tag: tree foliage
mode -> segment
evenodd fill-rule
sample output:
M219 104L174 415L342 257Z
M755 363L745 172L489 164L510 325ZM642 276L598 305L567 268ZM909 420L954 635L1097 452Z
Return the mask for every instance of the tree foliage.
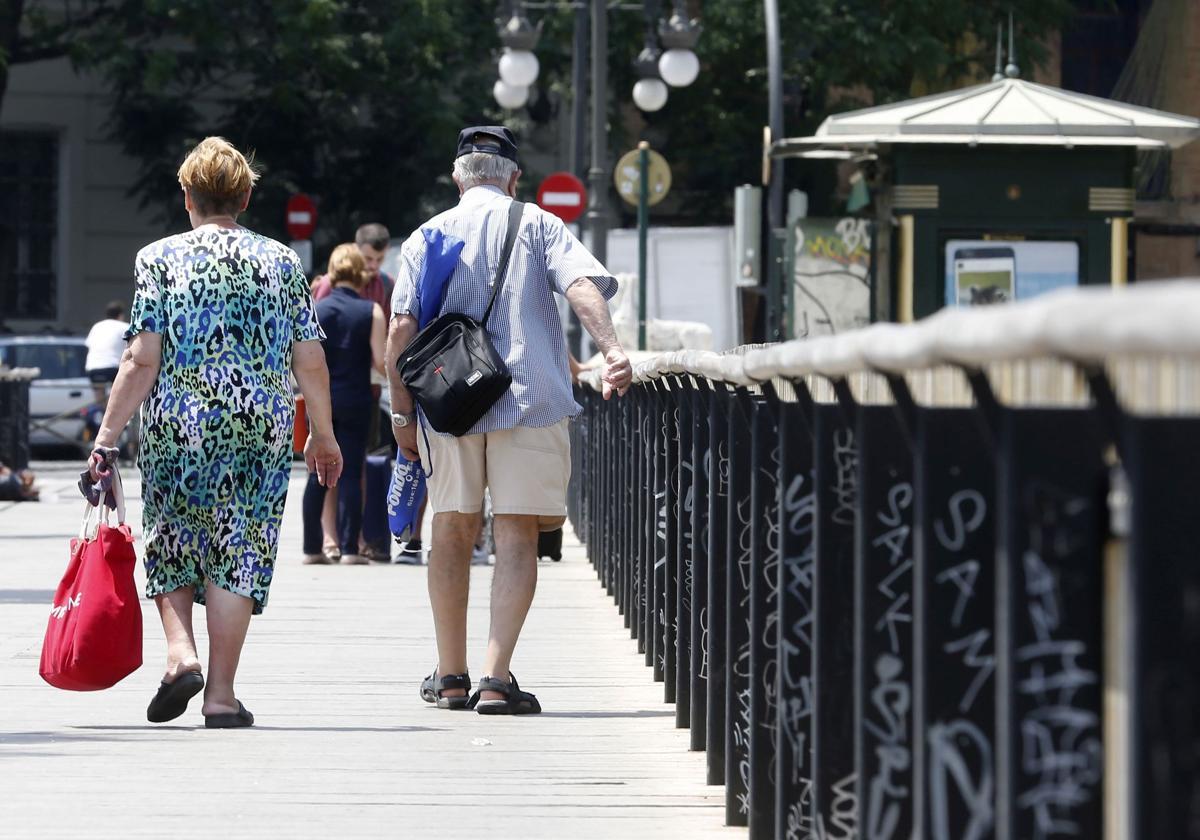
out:
M246 221L265 232L281 235L285 196L300 190L318 198L323 230L344 236L362 221L382 220L400 234L455 197L447 170L456 128L477 121L512 120L543 137L556 131L555 109L568 98L572 15L567 5L532 8L530 16L543 21L540 88L520 115L504 114L491 99L498 42L494 22L495 4L478 0L281 0L214 4L209 0L79 0L55 5L9 0L0 13L0 96L7 64L64 54L107 79L113 92L112 134L141 165L134 192L177 227L181 218L174 171L188 146L207 134L222 134L240 147L253 149L264 176ZM989 76L996 26L1012 10L1018 25L1018 57L1027 75L1043 52L1042 39L1059 27L1071 10L1070 0L788 0L781 2L787 133L810 133L827 113L985 80ZM705 28L697 48L703 71L691 87L672 91L666 109L643 116L632 107L633 60L643 43L643 16L627 10L609 12L610 148L615 155L645 137L674 165L674 194L657 214L662 221L728 222L732 188L759 179L767 99L763 12L760 0L691 0ZM791 165L790 185L805 185L813 170Z
M1016 52L1025 77L1046 54L1045 39L1059 28L1072 11L1067 0L786 0L780 2L786 132L790 137L811 134L829 113L894 101L991 79L996 28L1012 9L1017 26ZM733 188L743 183L760 183L763 127L767 124L767 77L763 6L759 0L708 0L694 5L705 28L696 49L703 66L698 80L686 89L672 89L665 109L647 116L644 136L673 163L676 196L662 207L678 220L729 223ZM641 40L628 38L623 59L614 60L614 94L627 102L634 77L630 66ZM813 180L830 177L830 165L789 163L788 187L813 188Z
M264 174L247 221L267 232L280 233L286 196L296 191L310 193L319 201L320 229L344 236L362 221L381 220L400 233L454 197L448 174L455 131L466 121L483 119L490 107L491 70L482 54L462 48L464 44L488 44L496 36L490 19L471 14L456 0L409 0L400 4L378 0L276 0L271 3L226 3L216 13L209 0L145 0L119 50L87 56L109 77L114 94L114 134L144 166L136 190L146 200L179 203L173 173L185 148L206 134L220 134L253 153Z

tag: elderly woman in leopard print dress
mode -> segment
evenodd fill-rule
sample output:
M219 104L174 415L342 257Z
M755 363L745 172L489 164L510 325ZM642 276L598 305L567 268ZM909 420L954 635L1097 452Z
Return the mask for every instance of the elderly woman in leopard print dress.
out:
M294 408L289 373L294 375L304 395L311 427L305 458L326 485L336 485L342 461L332 433L328 376L320 341L323 337L299 258L285 245L237 225L237 215L246 208L257 176L244 156L222 138L209 137L189 154L178 172L192 229L144 247L135 258L136 289L125 351L91 461L93 468L108 456L126 422L143 402L143 438L140 453L147 594L158 606L167 642L167 670L146 715L154 723L182 716L190 699L203 688L203 713L207 727L251 726L254 718L234 694L234 678L250 617L267 604L290 473ZM205 604L210 645L207 683L197 653L192 624L192 602Z

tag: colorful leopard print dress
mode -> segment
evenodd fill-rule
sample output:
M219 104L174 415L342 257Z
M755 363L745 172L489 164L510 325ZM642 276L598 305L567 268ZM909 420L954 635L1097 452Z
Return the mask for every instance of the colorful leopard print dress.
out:
M295 253L278 242L245 229L208 225L152 243L140 251L135 262L136 289L127 337L146 331L162 335L162 361L158 379L142 408L143 437L138 462L143 477L144 547L148 598L192 585L201 604L205 581L253 600L255 615L265 607L272 578L291 465L294 404L290 378L293 342L324 339L300 261Z

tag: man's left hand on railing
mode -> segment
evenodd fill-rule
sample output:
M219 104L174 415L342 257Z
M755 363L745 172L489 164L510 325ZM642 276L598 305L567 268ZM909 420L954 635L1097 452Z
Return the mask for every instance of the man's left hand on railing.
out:
M605 400L610 399L612 392L616 391L619 397L624 395L632 383L632 365L621 347L615 347L606 352L604 370L601 378L603 382L602 395Z

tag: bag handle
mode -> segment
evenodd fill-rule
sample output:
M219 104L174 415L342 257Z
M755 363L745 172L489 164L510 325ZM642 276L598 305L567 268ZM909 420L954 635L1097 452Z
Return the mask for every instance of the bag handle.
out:
M514 200L510 202L507 230L501 258L493 285L493 289L486 309L480 324L485 326L500 288L503 283L514 246L523 212L524 203Z
M110 509L105 505L103 495L99 505L94 506L85 501L84 514L78 536L80 540L89 540L94 539L102 522L108 524L110 520ZM111 489L115 500L118 525L125 525L126 509L122 480L115 462L108 466L111 473Z

